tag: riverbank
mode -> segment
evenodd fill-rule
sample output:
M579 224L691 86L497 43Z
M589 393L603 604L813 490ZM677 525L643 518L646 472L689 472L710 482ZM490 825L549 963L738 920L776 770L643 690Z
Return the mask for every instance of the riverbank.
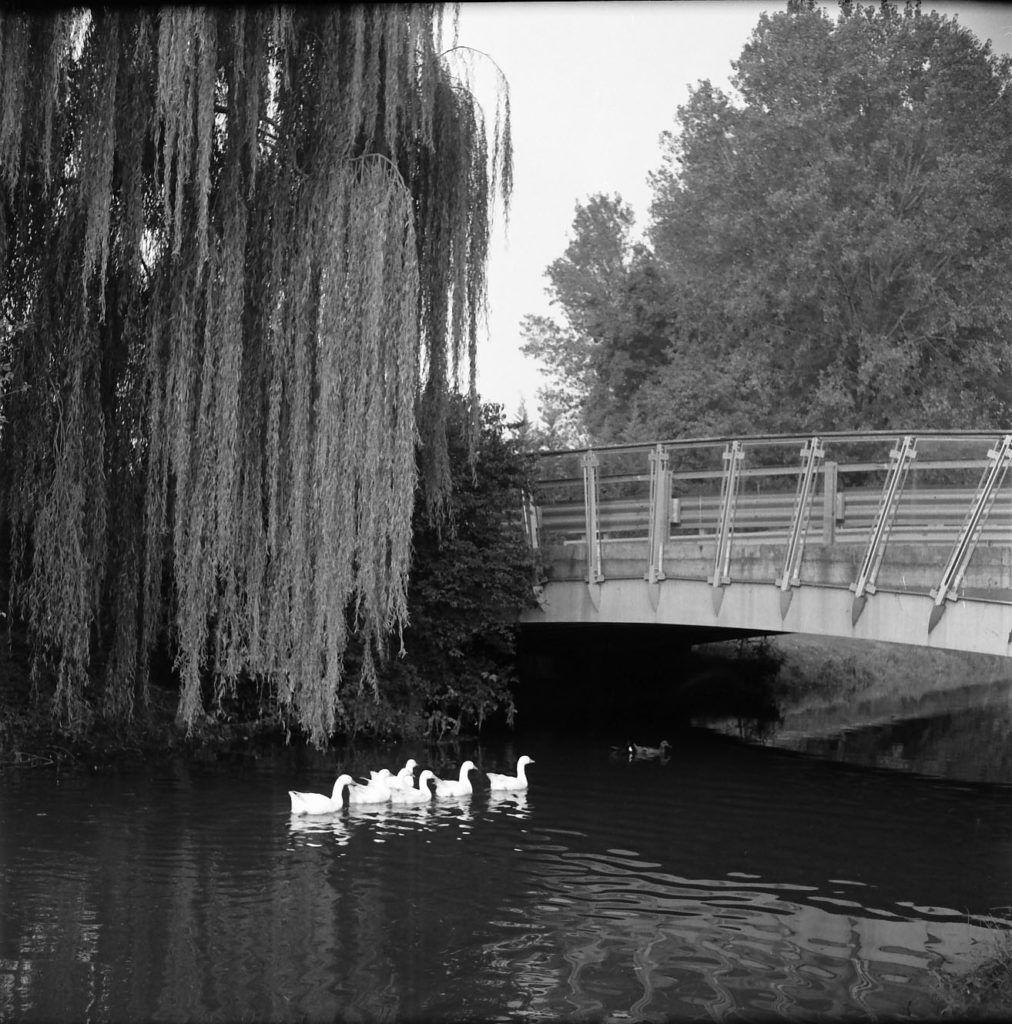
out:
M788 745L793 737L813 737L897 720L924 717L1012 699L1012 659L866 641L785 635L754 642L728 642L700 646L708 666L680 690L683 695L708 694L716 716L725 702L736 719L747 717L760 689L763 713L776 715L776 735ZM75 737L59 730L46 710L27 699L30 683L17 654L0 650L0 765L84 764L105 765L161 753L184 753L203 760L240 755L248 750L283 745L290 741L281 722L265 719L240 722L210 715L188 731L175 722L178 695L172 688L152 686L147 706L139 708L130 723L111 725L97 716ZM745 678L735 680L741 672L712 668L746 666Z
M956 1021L1005 1020L1012 1018L1012 935L1006 927L995 922L993 929L993 940L981 952L977 960L965 973L939 975L937 982L939 994L944 1003L943 1019ZM1007 915L1012 908L1004 908Z
M740 641L706 645L707 653L731 661L767 661L770 695L778 711L778 734L818 735L836 731L871 726L892 720L930 716L1012 697L1012 658L842 638L784 635L742 645Z
M194 761L225 761L259 754L286 744L286 734L279 723L266 720L246 722L219 721L209 716L189 731L176 722L178 694L164 688L152 687L147 707L140 707L129 721L112 723L95 715L84 728L72 734L59 728L45 706L13 696L17 680L7 676L0 687L0 770L50 767L66 771L87 771L130 766L139 762L182 755Z

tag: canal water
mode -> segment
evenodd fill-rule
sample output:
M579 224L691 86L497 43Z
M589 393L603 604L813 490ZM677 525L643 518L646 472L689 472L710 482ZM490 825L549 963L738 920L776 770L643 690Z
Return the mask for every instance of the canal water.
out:
M128 772L58 775L49 769L0 771L0 1019L16 1021L430 1021L762 1019L835 1020L880 1016L921 1020L941 1013L936 977L964 969L988 946L991 920L1012 903L1012 786L845 762L836 755L748 745L707 730L678 733L666 761L630 761L600 741L532 732L499 744L358 749L353 754L253 756L227 765L174 762ZM526 794L495 797L482 789L469 798L401 809L358 808L319 818L292 818L286 790L329 791L338 771L399 766L408 755L447 774L466 756L488 770L505 771L521 752L535 757Z

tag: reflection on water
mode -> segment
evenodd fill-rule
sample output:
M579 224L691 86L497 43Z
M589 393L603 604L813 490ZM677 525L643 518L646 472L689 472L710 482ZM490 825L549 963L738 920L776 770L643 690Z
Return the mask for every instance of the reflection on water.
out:
M675 1011L679 1016L768 1015L805 1017L810 1014L831 1017L891 1013L917 1003L916 1018L933 1009L920 986L926 973L944 965L945 928L934 928L923 921L866 918L858 900L824 899L835 908L849 908L843 915L803 901L811 886L768 886L712 879L686 879L657 870L659 865L638 863L633 855L589 856L554 847L551 855L532 858L532 868L548 897L537 908L540 918L553 923L538 949L527 949L526 966L537 963L529 1004L549 1013L563 1008L564 1015L594 1016L620 1005L636 1020L668 1020ZM546 991L544 984L548 977L557 979Z
M508 816L520 819L527 817L528 813L527 806L527 796L525 792L489 791L487 797L489 807L497 809Z
M792 712L769 737L769 742L779 747L844 762L975 782L1012 784L1012 683L1004 681L968 686L954 693L930 694L916 700L907 698L898 714L894 701L870 702L859 708L831 708Z
M392 836L410 833L431 832L440 827L459 829L461 835L472 829L473 817L471 806L473 796L456 798L442 798L427 804L369 804L347 805L341 811L324 815L290 815L289 827L293 841L304 840L307 845L322 845L316 838L325 835L341 846L346 845L357 829L374 842L382 843ZM489 809L519 819L527 816L527 794L487 792L483 804Z
M866 770L696 734L683 737L666 763L610 760L608 745L534 735L524 741L538 769L527 793L488 793L423 805L357 806L317 818L289 814L287 789L325 790L338 765L296 770L284 757L218 773L180 765L135 776L62 777L29 773L0 775L0 1018L23 1020L232 1019L661 1020L707 1017L814 1019L883 1015L921 1019L938 1013L931 972L949 970L988 937L984 919L993 908L1012 904L1012 788L968 785ZM494 771L508 756L478 747L463 753Z

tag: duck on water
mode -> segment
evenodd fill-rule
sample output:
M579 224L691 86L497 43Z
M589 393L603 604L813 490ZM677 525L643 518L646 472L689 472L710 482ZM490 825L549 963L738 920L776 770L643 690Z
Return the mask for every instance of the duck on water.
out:
M661 740L660 745L656 747L638 745L631 742L628 745L628 752L630 759L656 759L669 757L672 750L670 743L666 740Z

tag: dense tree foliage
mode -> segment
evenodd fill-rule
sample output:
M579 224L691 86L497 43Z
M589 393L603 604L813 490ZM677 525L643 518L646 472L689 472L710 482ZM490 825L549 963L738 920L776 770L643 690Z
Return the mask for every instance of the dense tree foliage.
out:
M626 315L620 328L594 334L563 306L569 326L589 354L582 426L595 440L754 431L983 426L1012 420L1012 65L952 19L917 8L846 3L834 18L811 4L792 4L787 12L762 15L734 68L732 96L702 81L677 113L675 129L662 137L662 165L651 177L654 194L648 235L656 281L647 317ZM607 293L609 308L628 308L633 287L628 272L621 278L625 306ZM646 321L649 333L629 346L633 325Z
M631 208L620 197L598 194L576 207L571 240L566 252L546 269L552 304L558 307L566 326L549 317L527 316L522 324L523 351L546 364L551 383L541 391L542 418L551 423L556 440L575 443L586 437L617 436L627 416L626 405L659 366L667 362L667 322L671 315L670 286L664 270L643 244L632 241L634 222Z
M479 435L470 454L464 431L469 411L458 397L450 405L449 451L452 481L449 515L444 522L433 522L419 493L414 516L412 571L408 591L409 620L403 635L403 655L386 663L380 670L383 681L379 703L360 687L358 700L346 699L343 726L349 731L423 732L431 737L478 728L492 715L512 723L514 712L511 684L515 681L515 655L519 613L534 604L535 559L524 529L523 500L532 489L534 467L519 424L507 425L499 405L482 405Z
M330 734L341 712L345 646L356 636L367 681L390 630L405 622L418 433L428 507L438 512L450 482L446 434L450 392L468 364L474 403L474 358L493 195L508 198L511 184L508 104L486 114L443 57L441 6L409 5L220 8L183 6L0 12L0 322L13 373L0 454L4 517L13 534L12 602L31 630L39 678L52 675L55 713L72 728L95 711L126 717L146 694L149 658L155 644L168 643L181 679L180 719L200 716L206 680L219 700L242 678L255 678L316 742Z

